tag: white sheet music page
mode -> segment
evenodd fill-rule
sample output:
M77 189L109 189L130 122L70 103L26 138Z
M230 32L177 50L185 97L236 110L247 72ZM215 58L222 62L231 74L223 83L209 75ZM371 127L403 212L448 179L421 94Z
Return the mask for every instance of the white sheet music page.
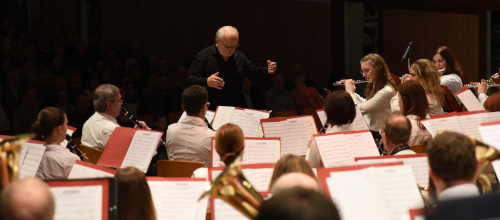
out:
M227 106L218 106L217 111L215 114L215 116L212 122L212 128L213 126L214 130L218 130L221 125L222 127L222 125L230 122L234 111L235 109L235 107Z
M270 163L275 163L281 156L280 147L281 149L280 140L272 139L249 139L245 138L245 146L242 160L242 164Z
M252 185L252 186L256 191L261 192L268 191L270 182L273 172L274 168L271 168L245 169L246 168L242 169L242 173L245 177Z
M496 173L500 173L500 160L494 160L493 162L492 160L492 165L495 172Z
M51 187L50 189L55 199L55 212L54 219L63 220L102 220L102 204L103 188L100 186L86 186L64 187Z
M261 123L263 127L264 135L266 137L275 137L284 138L285 136L285 135L281 121L274 121L272 122L263 122ZM284 140L282 139L281 139L282 141Z
M314 136L314 141L315 141L319 151L321 159L325 167L331 167L338 166L339 163L351 162L354 161L354 157L342 133L332 133L330 134L320 135Z
M332 199L338 208L342 219L344 220L367 219L375 219L386 220L391 218L381 190L376 179L377 174L369 170L364 169L360 170L332 172L329 178L326 178L327 185Z
M482 114L478 113L479 114L471 114L455 116L457 117L458 125L459 123L461 133L466 135L471 136L479 140L482 140L480 133L478 128L483 121L482 120Z
M135 167L144 172L146 172L161 137L161 133L157 132L148 131L142 130L137 130L134 135L129 148L127 152L124 160L120 168L124 168L130 166Z
M481 125L479 128L480 133L484 142L489 145L496 148L498 150L500 150L500 125L500 121L496 122L498 123L492 122L490 123L496 123L493 125L486 125L488 126Z
M214 198L212 203L213 209L214 220L248 220L248 218L232 206L221 199L215 198Z
M242 130L244 134L245 137L257 137L257 132L260 124L260 120L262 115L262 113L257 111L251 111L235 109L232 117L230 123L238 125Z
M205 219L208 201L208 198L204 198L198 202L198 198L204 191L205 186L209 185L210 183L206 181L148 181L153 199L154 204L157 211L157 216L159 220L164 219L185 219L200 220Z
M26 142L23 146L26 150L25 156L20 167L19 174L20 179L26 177L33 177L35 176L45 151L46 147L41 144L33 143Z
M344 137L354 157L380 156L380 154L378 151L377 147L374 140L373 141L373 137L369 131L364 131L366 132L346 133L345 132Z
M437 132L444 130L458 132L460 133L460 129L456 116L453 116L449 117L445 117L432 119L428 119L423 121L422 122L427 129L431 134L433 138L439 133Z
M327 118L325 111L323 109L319 109L317 110L316 111L318 116L322 124L322 125L326 124Z
M259 120L259 122L258 129L256 137L264 137L262 126L260 122ZM261 114L261 119L268 119L270 115L270 112L265 112L259 111ZM247 110L245 111L257 111L255 110L245 109Z
M209 121L207 122L212 123L215 115L215 112L213 111L207 110L205 116L205 118Z
M281 139L282 147L281 151L281 155L292 154L301 156L306 154L308 146L308 143L311 137L308 130L307 125L305 120L301 118L290 118L285 121L281 121L285 135L285 137Z
M455 94L465 106L466 107L468 111L472 111L485 110L483 106L472 92L471 90L466 87L463 87L466 89L463 89Z
M498 112L485 112L481 113L481 114L483 118L483 122L489 122L496 121L500 121L500 111Z
M399 165L395 166L387 166L367 168L367 169L371 169L377 173L376 181L378 182L379 190L382 192L385 203L388 207L392 219L403 219L407 214L410 208L423 208L424 204L411 167L406 165Z
M60 144L60 146L67 147L68 142L65 138ZM71 137L74 132L72 130L68 129L66 130L66 134L70 136Z
M113 178L114 176L113 174L109 173L96 169L75 163L73 166L71 171L68 177L68 179L83 179L102 178Z
M301 119L305 120L307 126L307 130L308 130L310 136L309 139L312 138L313 135L318 134L318 131L315 122L314 117L310 115L306 116L300 117L298 118ZM290 120L296 120L296 118L290 118L292 119L287 119Z
M368 126L365 120L363 115L362 115L360 110L358 106L356 104L356 115L354 120L352 124L353 128L357 130L369 130Z

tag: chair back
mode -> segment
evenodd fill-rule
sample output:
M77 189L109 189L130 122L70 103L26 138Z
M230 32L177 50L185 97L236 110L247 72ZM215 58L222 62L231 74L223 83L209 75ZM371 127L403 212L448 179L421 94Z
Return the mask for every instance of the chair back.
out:
M427 151L426 147L426 143L421 143L423 144L419 144L411 145L410 147L414 152L419 153L426 153Z
M177 123L182 115L183 113L183 111L178 111L176 112L170 112L168 115L168 125L175 123Z
M90 160L88 160L90 163L97 164L98 161L102 153L102 151L98 149L85 146L85 145L80 144L79 147L79 148L81 152L86 154L86 157Z
M162 160L158 160L157 163L157 175L163 177L191 177L194 171L199 168L204 167L204 164L201 162L184 161Z
M152 128L157 126L154 121L153 119L153 115L141 115L143 116L138 116L138 120L141 121L143 121L148 127Z
M443 110L446 112L451 112L455 111L457 112L461 112L462 109L449 88L445 86L441 85L442 90L443 89L445 100L443 104Z

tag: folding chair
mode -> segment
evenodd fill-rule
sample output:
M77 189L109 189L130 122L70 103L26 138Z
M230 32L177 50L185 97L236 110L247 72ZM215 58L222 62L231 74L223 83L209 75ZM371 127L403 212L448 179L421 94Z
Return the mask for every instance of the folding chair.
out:
M98 161L102 153L102 151L98 149L85 146L85 145L80 144L79 147L80 150L83 154L84 152L87 158L88 158L90 163L97 164Z
M194 171L199 168L204 167L204 164L201 162L184 161L162 160L158 160L157 163L157 175L163 177L191 177Z

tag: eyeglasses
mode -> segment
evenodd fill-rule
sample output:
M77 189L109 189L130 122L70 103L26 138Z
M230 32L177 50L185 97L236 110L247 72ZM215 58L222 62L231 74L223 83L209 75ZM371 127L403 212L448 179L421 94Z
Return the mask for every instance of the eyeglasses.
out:
M383 132L384 134L384 130L383 129L379 129L379 133L381 136Z
M123 100L121 99L119 99L118 102L123 104ZM114 100L110 100L107 102L113 102L116 100L112 99Z
M208 102L206 103L207 109L210 105L210 102Z
M221 41L223 40L218 41L227 49L230 50L231 49L235 49L239 47L241 45L239 44L235 45L237 46L227 46Z

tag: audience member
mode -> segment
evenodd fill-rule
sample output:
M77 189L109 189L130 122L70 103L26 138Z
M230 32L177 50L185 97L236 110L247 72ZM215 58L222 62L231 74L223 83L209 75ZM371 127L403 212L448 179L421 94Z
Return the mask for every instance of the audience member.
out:
M277 73L272 76L272 83L273 87L267 91L264 95L265 102L267 110L272 110L274 113L282 111L291 110L295 110L295 105L291 95L288 91L283 88L284 84L284 79L282 75Z
M138 219L151 220L156 220L156 213L150 189L145 176L141 171L134 167L126 167L128 168L119 169L115 175L115 178L117 182L117 198L118 210L117 219L124 220L134 220Z
M67 89L59 89L56 94L57 94L57 100L54 106L60 108L68 115L73 112L76 108L76 107L70 104L70 95Z
M121 108L123 103L119 89L115 86L110 84L104 84L97 87L93 95L93 100L95 112L83 125L81 143L86 146L103 150L110 136L116 127L120 127L116 119L120 114Z
M327 117L327 124L328 128L324 133L332 133L355 130L351 125L356 115L356 110L353 99L351 97L346 91L336 90L327 95L324 102L324 107L325 113ZM313 138L309 143L309 151L305 158L311 163L311 166L315 168L323 166L319 153L318 147Z
M305 79L305 75L301 73L294 75L294 83L295 87L289 91L291 92L289 93L292 98L294 102L295 108L298 114L304 114L305 109L312 108L313 108L313 105L309 101L306 95L302 92L300 88L305 88L306 86Z
M475 176L478 170L478 162L475 156L475 147L470 138L462 134L446 131L438 135L429 143L427 154L430 168L429 173L431 179L436 189L438 196L438 201L441 201L467 197L479 196L479 191L475 183Z
M322 220L326 219L333 220L340 220L340 216L338 210L331 200L327 198L321 193L311 190L295 187L295 188L284 190L263 203L259 211L259 214L256 219L259 220L272 220L276 219L291 220L289 219L298 220Z
M252 80L251 80L246 77L244 77L244 79L242 89L242 105L240 105L244 108L263 110L265 110L265 106L263 97L261 92L257 89L253 87L253 83Z
M5 220L51 220L54 218L55 208L55 203L54 198L47 184L37 178L29 177L16 181L7 186L1 193L0 214L1 218Z
M69 114L68 115L68 124L76 128L78 128L77 129L72 136L73 138L77 138L82 136L82 131L84 123L93 115L94 111L91 107L90 104L90 100L89 96L85 93L84 92L80 92L80 93L76 95L75 102L76 110Z
M395 114L386 119L381 130L382 141L384 145L385 154L390 155L400 155L415 154L408 144L412 129L412 126L408 118L403 115Z
M182 108L186 113L186 117L182 119L177 123L172 124L168 127L166 136L166 145L170 160L195 161L204 163L205 167L209 167L211 163L211 138L214 137L215 132L209 129L204 120L206 112L208 108L208 94L205 88L197 85L186 88L182 94Z
M154 114L155 111L161 110L168 114L172 112L181 111L181 100L179 100L180 95L177 90L172 89L172 85L169 78L167 74L161 74L157 76L158 86L158 90L144 97L145 99L146 109L149 111L148 114Z
M31 126L31 131L36 134L35 139L46 142L44 144L46 148L43 156L37 171L36 176L44 180L61 179L66 179L71 171L71 170L76 161L81 159L78 156L72 153L66 148L60 145L61 142L65 140L68 121L66 115L62 109L54 107L47 107L42 109L38 115L38 120Z
M21 104L14 111L12 115L12 121L14 130L14 134L18 134L25 133L29 132L32 124L37 120L37 116L39 111L39 107L40 105L37 100L36 94L34 89L30 87L23 87L20 92L19 95L21 99Z
M316 179L316 176L312 170L311 166L303 157L290 154L286 154L277 161L274 167L273 174L270 181L269 188L270 189L272 188L274 184L280 176L281 176L288 173L297 172L303 173L311 177L311 178Z

